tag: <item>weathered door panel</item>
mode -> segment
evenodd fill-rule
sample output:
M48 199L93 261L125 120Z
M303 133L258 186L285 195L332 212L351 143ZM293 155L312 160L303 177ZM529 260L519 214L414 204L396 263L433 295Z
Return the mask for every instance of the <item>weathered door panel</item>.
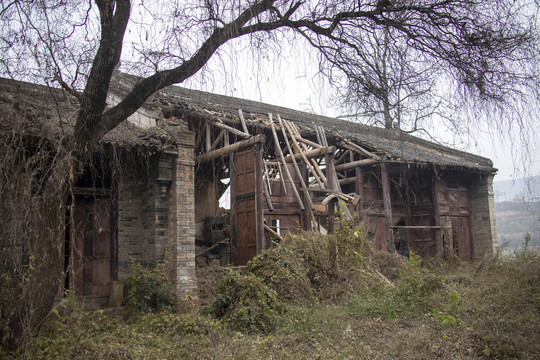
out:
M109 213L110 205L110 199L106 198L80 197L76 197L74 202L73 219L73 229L72 234L74 238L71 242L73 254L72 265L72 271L70 275L72 277L76 296L107 296L109 291L111 261L110 250L111 246L110 235L110 217Z
M411 248L422 256L426 256L428 257L436 255L436 246L434 238L432 226L433 226L433 216L425 214L426 215L415 215L411 216L411 226L420 228L411 228L409 233L410 235L409 239L410 239L409 243Z
M471 243L470 226L469 217L451 217L452 229L452 234L453 246L454 252L458 255L460 259L465 260L470 260L472 257L472 250Z
M236 204L235 209L235 234L238 265L244 265L257 254L257 237L260 236L260 242L259 246L264 247L264 232L262 229L262 154L261 150L256 148L236 153L234 161L235 167L235 180L236 184L235 189L235 200Z
M248 261L252 259L257 253L255 236L256 228L255 202L254 198L248 198L246 199L241 199L236 201L236 244L238 265L246 265Z

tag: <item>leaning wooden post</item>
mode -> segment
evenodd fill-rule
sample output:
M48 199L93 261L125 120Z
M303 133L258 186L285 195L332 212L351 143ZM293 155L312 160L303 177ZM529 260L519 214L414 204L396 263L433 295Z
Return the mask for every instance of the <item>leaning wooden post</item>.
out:
M335 171L334 164L334 153L328 153L325 155L326 171L326 175L328 188L333 190L337 187L335 183L337 178ZM336 198L332 199L327 205L328 221L328 231L333 233L334 229L334 213L336 206Z
M391 201L390 186L388 171L386 164L383 161L380 166L381 170L381 178L383 195L384 209L385 213L386 229L387 250L391 252L395 252L395 246L393 238L393 229Z
M263 204L264 195L263 184L264 184L263 177L263 167L262 148L262 144L258 142L254 146L255 158L254 162L255 174L255 201L256 223L256 250L258 255L266 248L265 243L264 225Z
M441 221L439 193L443 191L440 180L434 180L432 183L432 195L433 203L434 225L438 226L442 225ZM435 243L435 249L436 255L441 256L443 255L443 248L442 233L441 229L433 229L432 232Z
M361 167L356 167L355 170L356 174L355 181L355 190L356 194L360 196L360 198L357 205L357 210L359 215L364 209L364 186L363 171Z

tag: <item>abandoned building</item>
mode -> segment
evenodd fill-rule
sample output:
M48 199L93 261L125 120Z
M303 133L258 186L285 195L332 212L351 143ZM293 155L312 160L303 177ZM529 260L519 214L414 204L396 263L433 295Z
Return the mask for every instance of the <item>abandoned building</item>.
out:
M496 252L495 222L492 183L495 170L489 159L429 142L399 131L378 128L270 105L173 86L154 95L140 110L103 139L93 164L78 181L71 200L66 228L66 285L74 288L76 295L105 299L126 280L132 260L150 263L165 255L180 296L197 294L196 267L212 263L243 265L286 233L303 230L331 231L334 217L365 223L376 248L407 254L410 248L424 256L441 256L450 251L467 260L481 259ZM29 111L59 126L76 112L76 100L60 90L0 78L1 107L17 107L18 111ZM108 102L117 102L138 78L125 74L116 74ZM227 189L229 209L220 208L219 201ZM51 106L60 107L63 111L53 111ZM54 101L43 101L52 96Z

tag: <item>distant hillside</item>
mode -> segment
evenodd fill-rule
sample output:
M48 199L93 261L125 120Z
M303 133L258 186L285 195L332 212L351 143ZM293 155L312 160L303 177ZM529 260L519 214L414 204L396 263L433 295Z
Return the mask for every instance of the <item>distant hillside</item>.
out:
M519 247L523 245L525 236L528 232L531 236L530 246L540 246L540 202L512 202L507 201L495 203L497 231L499 245L508 242L507 246L511 248Z
M533 201L540 201L540 176L535 176L533 177L523 178L515 180L499 181L494 181L494 190L495 202L501 202L519 200L528 202Z

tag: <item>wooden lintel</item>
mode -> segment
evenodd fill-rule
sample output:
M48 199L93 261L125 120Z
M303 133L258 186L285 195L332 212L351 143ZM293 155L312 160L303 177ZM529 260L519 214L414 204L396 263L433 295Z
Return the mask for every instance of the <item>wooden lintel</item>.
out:
M348 170L361 166L371 165L375 164L379 162L379 160L373 159L369 158L371 159L364 159L346 163L334 166L336 171L341 171Z
M260 134L245 140L239 141L233 144L221 148L195 157L195 163L198 164L217 159L226 156L230 153L239 149L248 147L252 146L257 143L264 143L266 139L263 134Z

